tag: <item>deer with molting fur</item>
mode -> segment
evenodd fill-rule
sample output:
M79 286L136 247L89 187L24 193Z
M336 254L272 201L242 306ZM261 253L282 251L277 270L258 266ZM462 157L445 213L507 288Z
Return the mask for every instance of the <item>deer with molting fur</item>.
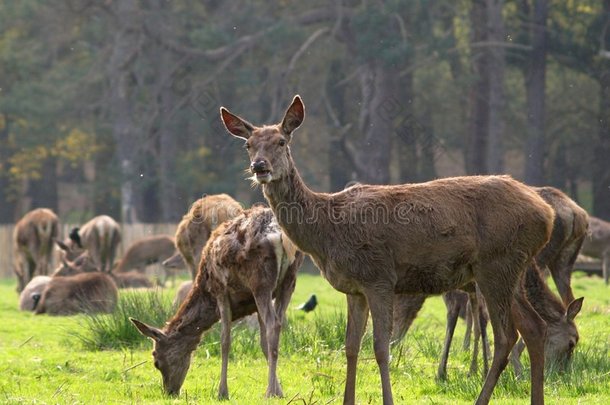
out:
M221 117L229 133L245 141L254 182L262 185L263 192L284 232L300 250L310 255L325 277L335 289L347 294L348 310L346 341L347 372L344 396L344 404L355 404L356 368L358 355L369 312L373 321L374 353L379 368L384 405L393 404L393 399L388 365L394 294L437 294L457 288L471 281L476 281L487 303L494 334L494 358L477 402L482 405L489 402L494 388L520 332L527 345L531 361L531 400L535 405L544 403L544 341L546 325L528 301L522 286L526 268L549 240L553 221L553 209L529 187L507 176L479 176L448 178L420 184L355 186L338 193L316 193L304 184L292 159L290 144L295 131L303 122L305 111L301 98L296 96L279 124L258 127L222 108ZM373 214L382 211L391 219L381 222Z

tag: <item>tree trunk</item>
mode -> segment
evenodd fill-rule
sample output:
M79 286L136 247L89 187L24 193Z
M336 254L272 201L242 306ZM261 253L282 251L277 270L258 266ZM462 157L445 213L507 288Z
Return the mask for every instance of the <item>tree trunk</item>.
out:
M8 148L8 139L10 131L11 122L10 118L5 115L3 116L4 125L2 129L0 129L0 224L14 223L16 219L16 205L14 201L9 194L10 186L10 179L8 175L10 167L9 158L11 156L11 152Z
M504 91L505 52L503 46L490 46L485 52L488 58L488 69L486 73L489 75L489 110L487 156L487 170L491 173L504 173L504 157L503 138L505 125L504 124L504 104L505 100ZM489 42L501 44L505 41L505 36L504 23L502 13L504 2L503 0L487 0L487 37Z
M112 52L109 61L110 99L110 109L113 122L112 129L116 144L116 150L121 170L121 219L123 223L133 223L138 221L136 210L134 181L136 174L136 158L138 150L138 134L135 124L131 98L133 61L136 57L139 44L139 8L137 0L123 0L117 3L116 15L118 26L116 30Z
M330 65L328 77L326 83L326 95L330 110L328 120L331 127L336 131L340 131L345 122L345 86L337 86L344 74L342 68L341 61L335 60ZM352 169L342 146L343 139L338 136L340 134L333 134L330 141L329 148L332 156L329 161L330 191L341 191L352 178L351 173Z
M472 72L476 79L470 92L470 111L469 115L470 125L468 145L466 149L466 171L470 174L484 174L488 172L488 164L487 160L488 148L489 118L489 105L488 98L490 85L488 71L489 71L488 60L484 51L479 51L480 48L472 48ZM487 14L485 0L473 0L470 16L472 28L471 42L476 43L484 42L487 38L486 31Z
M41 172L41 178L38 180L30 180L28 188L28 194L31 199L31 207L36 208L45 207L57 212L58 206L57 172L57 159L53 157L49 157L43 162Z
M547 0L534 0L533 14L531 18L532 23L531 34L531 43L532 49L527 67L525 80L526 90L527 125L528 129L525 154L526 159L525 168L525 182L531 185L545 185L545 179L544 171L545 149L545 85L547 42L546 22L548 15L548 7Z

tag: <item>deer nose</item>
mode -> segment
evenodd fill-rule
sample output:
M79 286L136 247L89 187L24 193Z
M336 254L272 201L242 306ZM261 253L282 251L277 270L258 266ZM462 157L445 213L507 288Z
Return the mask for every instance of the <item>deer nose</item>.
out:
M256 160L251 163L250 167L253 172L262 171L266 170L266 165L267 167L266 161L262 159L258 159L260 160Z

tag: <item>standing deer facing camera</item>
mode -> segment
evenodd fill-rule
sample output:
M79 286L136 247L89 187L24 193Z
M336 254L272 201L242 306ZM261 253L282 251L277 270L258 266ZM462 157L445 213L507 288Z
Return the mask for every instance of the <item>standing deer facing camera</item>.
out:
M323 275L335 289L347 294L348 314L346 341L347 372L344 396L344 404L355 404L357 358L369 311L373 321L374 351L380 374L384 405L393 404L388 361L394 294L437 294L460 287L470 281L476 281L487 303L494 334L494 359L476 404L487 404L520 331L526 343L531 361L531 400L533 404L543 404L545 324L526 298L522 285L525 269L550 238L554 213L550 206L528 187L508 176L479 176L448 178L425 183L389 186L377 185L354 186L337 193L315 193L305 185L294 164L289 146L295 131L304 121L305 109L300 97L296 96L279 124L257 127L221 107L221 117L229 133L245 141L254 182L262 185L263 192L283 230L299 249L311 256Z

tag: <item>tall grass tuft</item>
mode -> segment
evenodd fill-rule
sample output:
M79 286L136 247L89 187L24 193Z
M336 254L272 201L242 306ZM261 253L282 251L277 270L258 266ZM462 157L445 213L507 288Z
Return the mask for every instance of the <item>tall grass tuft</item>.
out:
M115 349L141 347L146 343L146 339L138 331L128 318L132 317L154 326L162 326L174 313L169 297L156 289L155 291L121 291L115 312L108 314L95 314L85 315L83 326L81 330L70 333L82 343L85 349L94 350Z

